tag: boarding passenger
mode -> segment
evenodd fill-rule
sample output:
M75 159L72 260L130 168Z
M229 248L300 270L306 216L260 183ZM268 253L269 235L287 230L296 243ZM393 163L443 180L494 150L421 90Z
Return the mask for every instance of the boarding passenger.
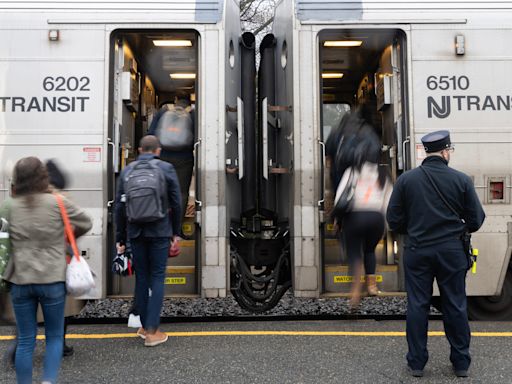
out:
M336 223L342 234L349 261L350 269L353 279L350 305L353 310L359 305L361 294L361 279L363 268L363 259L368 294L373 297L379 293L376 283L376 264L375 247L383 236L385 225L384 217L391 190L391 185L386 170L378 165L380 157L380 141L372 126L368 123L366 107L361 107L357 112L344 115L339 127L331 133L326 143L326 154L331 160L331 182L336 191L335 206L333 213ZM343 191L353 185L355 188L350 210L342 214L336 211L336 203Z
M174 106L164 105L156 114L151 123L148 134L157 136L162 146L162 151L160 156L161 160L171 163L176 171L180 185L181 194L182 216L181 221L183 222L187 209L189 193L194 165L194 143L195 111L191 107L190 94L179 93L175 98L175 102ZM180 227L178 234L181 237L185 237L182 232Z
M123 169L119 178L115 209L116 221L116 242L118 253L124 253L126 241L130 241L132 249L136 279L136 300L143 328L138 330L138 335L145 339L145 346L152 347L165 342L168 336L158 330L160 322L160 314L163 302L164 283L170 240L174 241L181 224L181 204L179 183L173 165L158 159L161 149L158 139L154 136L150 135L141 138L138 159Z
M3 278L11 284L11 297L15 314L18 334L18 344L16 349L15 364L18 383L32 383L32 362L37 330L37 307L41 304L45 325L46 347L42 382L47 383L56 383L63 352L64 338L64 313L66 293L65 283L66 269L64 226L57 200L50 191L47 168L37 157L27 157L18 161L14 168L13 198L4 202L0 210L0 215L9 221L9 233L13 251ZM92 227L92 221L84 212L64 197L63 199L68 215L77 237L86 233Z
M435 277L440 291L445 332L451 347L450 359L456 376L467 377L471 359L469 351L470 341L470 331L467 314L467 299L465 289L466 272L470 265L467 252L463 244L462 237L465 231L472 233L478 230L483 223L485 215L470 177L448 166L451 154L455 148L451 145L449 132L444 130L425 135L422 140L427 157L420 167L404 173L397 179L390 201L387 213L387 220L391 230L406 235L404 257L405 281L408 300L406 333L408 345L407 363L409 372L414 376L421 377L428 358L427 343L428 317Z

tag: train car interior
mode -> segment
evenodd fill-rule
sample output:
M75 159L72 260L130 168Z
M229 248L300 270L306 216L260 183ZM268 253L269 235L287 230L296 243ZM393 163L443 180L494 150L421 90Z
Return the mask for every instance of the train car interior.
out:
M112 150L109 167L110 235L107 249L111 249L107 265L110 265L115 252L113 203L115 196L116 180L123 168L136 159L139 140L149 132L153 120L157 112L164 106L172 108L177 98L190 98L190 105L186 108L193 122L195 137L198 137L197 130L198 70L198 52L199 36L196 31L186 30L173 30L169 31L155 30L116 30L111 37L110 88L109 113L111 131L109 141ZM195 222L195 198L198 188L199 170L195 162L181 230L183 238L180 242L180 255L169 258L165 282L165 295L196 295L199 291L198 273L199 247L199 227ZM132 295L134 290L134 277L120 277L112 274L109 283L108 294L113 295Z
M391 29L324 30L319 36L321 100L322 104L321 113L322 141L326 141L331 131L338 127L344 114L353 112L363 105L368 112L365 117L374 128L382 143L380 167L386 167L393 182L408 166L402 145L407 139L407 109L405 93L406 89L405 52L405 35L402 31ZM334 220L330 217L336 188L330 183L330 159L324 159L323 182L325 219L321 229L322 236L323 290L325 294L335 294L348 292L351 280L347 257L339 242L341 234L336 231ZM377 282L382 291L395 292L403 289L403 280L400 265L400 240L387 233L377 247Z

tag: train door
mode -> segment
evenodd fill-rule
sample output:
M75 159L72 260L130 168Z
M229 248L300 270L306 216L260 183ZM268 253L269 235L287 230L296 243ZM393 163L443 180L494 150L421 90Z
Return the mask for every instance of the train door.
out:
M381 140L381 157L379 166L385 168L393 181L409 166L407 148L407 107L405 95L405 35L402 31L391 29L347 29L323 31L319 34L321 111L321 142L325 142L331 132L338 127L344 114L363 110L365 119L370 123ZM352 278L349 271L347 256L342 245L343 229L338 231L331 216L336 186L332 185L330 175L332 159L323 155L323 168L321 185L324 215L320 225L323 271L323 292L328 293L339 293L348 292ZM377 280L382 291L393 292L403 290L403 281L400 265L400 240L387 232L376 248L377 262Z
M117 30L111 36L110 121L109 143L112 151L109 166L109 263L115 252L115 229L113 208L115 197L116 182L122 169L137 158L138 150L138 143L155 125L158 114L162 109L173 108L177 100L189 100L187 108L194 126L195 137L198 138L196 107L199 100L198 93L198 52L199 36L197 32L188 30L165 31L159 30ZM195 159L189 158L190 152L181 154L184 160L174 155L172 160L181 183L180 172L192 172L189 191L183 207L185 211L181 230L183 239L180 243L181 252L178 257L169 258L165 282L165 291L166 295L197 294L199 290L199 262L200 228L196 221L196 193L199 189L198 183L200 170ZM109 281L109 295L132 295L134 290L134 278L112 275ZM166 157L163 151L162 158Z

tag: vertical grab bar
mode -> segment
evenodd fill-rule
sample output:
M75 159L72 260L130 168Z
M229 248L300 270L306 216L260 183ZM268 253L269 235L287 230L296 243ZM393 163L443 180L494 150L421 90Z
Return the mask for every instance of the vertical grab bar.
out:
M402 169L406 170L407 168L408 160L407 162L406 151L406 146L409 142L410 144L410 136L407 136L405 140L403 141L402 146L402 155L403 167Z
M268 180L268 99L264 98L262 101L262 147L263 145L262 152L262 161L263 159L262 167L263 175L264 179Z
M194 154L195 152L194 161L194 169L196 172L196 178L197 176L197 167L199 155L198 149L200 144L201 144L202 140L200 137L196 143L194 143ZM195 202L201 209L202 205L202 201L200 200L198 200L197 192L196 191ZM198 184L196 180L196 182L196 187Z
M317 139L319 146L320 144L321 152L321 169L323 172L324 168L325 164L324 165L326 151L325 150L325 144L321 139ZM325 201L325 189L323 184L322 182L321 191L321 199L317 203L320 208ZM322 179L323 181L323 176Z
M241 98L237 96L237 119L238 141L238 177L240 181L244 176L244 119L243 102Z
M112 166L114 171L115 167L114 165L115 163L116 152L116 148L115 144L111 138L107 138L108 144L108 145L112 147ZM115 197L117 192L116 189L115 176L114 176L112 181L113 191L113 199L107 201L107 208L108 208L112 207L115 201Z

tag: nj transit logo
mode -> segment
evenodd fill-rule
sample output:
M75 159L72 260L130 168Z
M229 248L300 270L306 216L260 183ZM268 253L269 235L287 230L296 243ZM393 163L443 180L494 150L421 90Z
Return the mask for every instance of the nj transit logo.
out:
M441 119L445 118L449 116L451 112L451 100L450 96L442 96L440 104L437 103L435 99L430 95L427 100L428 108L428 118L432 118L434 116Z

